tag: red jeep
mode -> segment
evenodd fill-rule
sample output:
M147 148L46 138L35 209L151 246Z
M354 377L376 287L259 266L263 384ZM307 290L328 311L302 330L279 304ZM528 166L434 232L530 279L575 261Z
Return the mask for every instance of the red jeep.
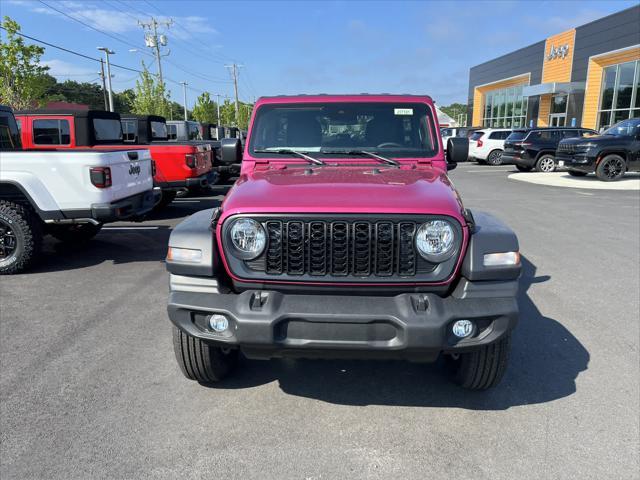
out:
M152 117L147 126L141 125L136 142L124 141L120 115L112 112L91 110L83 111L37 110L17 112L15 116L20 125L23 146L25 150L48 149L130 149L132 142L148 149L155 164L154 184L162 189L161 204L169 204L179 190L203 187L216 182L217 174L213 171L214 154L212 146L190 142L178 143L155 142L166 138L166 126L162 117ZM158 133L158 138L141 133L147 129ZM164 138L160 137L164 132Z
M169 316L174 325L174 347L178 363L186 377L205 383L221 380L235 365L240 351L247 357L395 358L431 362L445 355L457 382L470 389L485 389L498 384L506 368L511 336L518 314L516 295L521 267L517 237L507 226L489 214L466 209L446 172L467 159L467 139L450 138L445 159L434 104L428 96L392 95L263 97L256 104L243 154L238 139L222 139L222 161L227 164L242 160L242 173L219 208L196 213L177 226L170 237L167 265L170 275Z

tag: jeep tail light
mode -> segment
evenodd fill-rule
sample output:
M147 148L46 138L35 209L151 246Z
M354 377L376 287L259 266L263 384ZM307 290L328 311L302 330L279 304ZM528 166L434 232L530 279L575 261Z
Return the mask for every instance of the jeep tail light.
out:
M483 145L483 143L481 139L478 139L477 142L477 147L482 147Z
M186 165L190 168L196 168L197 161L196 156L196 155L187 154L185 157L186 163Z
M152 176L156 176L157 169L156 162L153 160L151 160L151 168Z
M112 179L110 167L94 167L90 169L90 178L91 182L95 187L100 188L107 188L112 186Z

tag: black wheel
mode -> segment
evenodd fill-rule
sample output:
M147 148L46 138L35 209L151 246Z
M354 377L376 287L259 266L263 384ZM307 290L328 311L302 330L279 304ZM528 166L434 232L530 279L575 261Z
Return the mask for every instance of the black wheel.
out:
M583 177L587 175L587 173L585 172L569 170L568 172L570 176L577 177Z
M501 165L502 165L502 157L503 151L501 150L494 150L489 153L489 154L487 158L487 163L494 166Z
M97 225L89 223L83 223L81 224L59 225L51 225L47 227L47 232L60 241L67 243L76 243L78 244L87 242L96 236L101 230L102 224Z
M622 178L626 170L626 163L624 159L618 155L613 154L607 156L601 160L596 169L596 176L603 181L614 181Z
M506 370L508 362L511 339L511 334L509 333L500 340L489 345L477 349L471 352L459 354L458 358L452 360L453 366L453 378L455 382L464 388L475 390L483 390L491 388L499 384Z
M532 169L532 167L531 167L516 165L516 168L521 172L530 172Z
M231 373L237 364L239 352L237 349L226 349L219 347L215 347L185 333L174 326L173 329L173 342L176 359L182 372L186 378L197 381L201 383L214 383L220 381Z
M163 208L169 205L176 197L176 191L161 190L161 198L154 208L156 210L162 209Z
M26 269L37 257L41 249L42 230L40 221L29 208L7 201L0 201L0 274L14 274Z
M550 173L555 171L555 159L553 155L549 154L542 154L538 159L535 165L535 169L537 172Z

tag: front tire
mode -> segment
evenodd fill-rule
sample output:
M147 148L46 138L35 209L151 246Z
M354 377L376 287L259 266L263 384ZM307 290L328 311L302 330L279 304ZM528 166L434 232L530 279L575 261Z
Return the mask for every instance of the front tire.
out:
M174 351L179 367L186 378L206 384L216 383L228 376L235 368L238 361L239 351L236 349L225 349L211 345L199 339L185 333L181 330L174 326L173 329L173 339Z
M89 223L81 223L83 224L59 225L52 225L48 227L48 233L60 241L66 243L71 243L80 244L88 242L100 232L102 228L102 224L97 225Z
M613 154L605 157L601 160L596 169L596 177L602 181L616 181L623 177L626 171L626 162L621 156Z
M544 154L536 161L535 169L537 172L550 173L555 171L555 159L553 155L548 154Z
M487 163L493 166L497 166L502 165L503 161L502 162L502 157L503 151L501 150L494 150L489 153L489 154L487 158Z
M500 340L467 353L461 353L457 359L453 360L454 371L453 372L453 378L456 383L464 388L472 390L485 390L494 387L499 384L507 368L511 342L511 335L509 332Z
M0 201L0 274L5 275L18 273L29 267L37 258L41 249L42 237L42 230L40 221L34 214L30 208L8 201Z

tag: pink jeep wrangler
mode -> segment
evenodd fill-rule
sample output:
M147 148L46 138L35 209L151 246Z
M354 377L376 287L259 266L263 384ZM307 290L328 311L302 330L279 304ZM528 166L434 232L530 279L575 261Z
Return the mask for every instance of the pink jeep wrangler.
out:
M169 316L174 325L175 356L185 376L203 383L218 382L234 369L240 352L248 358L300 357L405 359L415 361L434 361L442 354L451 363L454 380L468 389L486 389L499 383L506 369L511 333L519 316L516 297L521 267L518 240L509 228L489 214L466 210L446 172L467 158L467 139L450 138L445 159L433 101L427 96L395 95L304 95L261 98L256 105L243 153L238 139L222 139L222 162L228 164L242 162L241 175L219 208L197 212L177 226L170 238L167 265L170 275Z

